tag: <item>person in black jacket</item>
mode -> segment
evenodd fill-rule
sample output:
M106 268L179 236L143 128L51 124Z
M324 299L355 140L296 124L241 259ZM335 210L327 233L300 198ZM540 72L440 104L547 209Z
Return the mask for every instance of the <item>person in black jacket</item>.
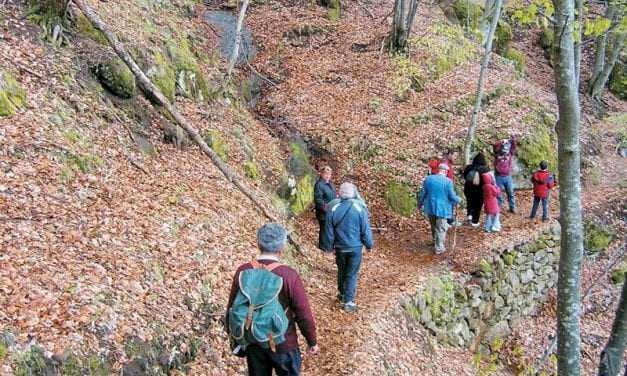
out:
M337 197L335 186L331 183L332 171L331 166L324 166L320 171L320 176L316 182L314 188L314 196L316 217L320 225L318 247L323 250L329 248L324 245L324 239L326 239L326 226L325 222L326 214L329 202Z
M481 178L481 174L486 173L490 171L486 161L485 155L480 151L473 159L472 163L466 166L463 172L464 184L464 194L466 198L467 206L467 213L468 219L473 227L478 227L479 225L480 214L483 206L483 194L482 190L483 182Z

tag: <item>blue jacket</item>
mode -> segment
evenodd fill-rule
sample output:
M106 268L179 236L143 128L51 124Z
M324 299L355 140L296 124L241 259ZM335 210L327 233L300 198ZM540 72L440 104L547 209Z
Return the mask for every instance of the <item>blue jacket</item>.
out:
M316 216L318 220L324 220L326 215L327 206L330 202L336 198L336 191L334 185L330 182L328 183L321 179L318 179L314 187L314 194L315 208Z
M372 249L373 245L372 234L368 216L368 210L361 200L353 199L341 199L332 201L327 212L325 221L326 231L323 249L327 251L334 249L339 250L359 248L360 249L364 246L368 249Z
M453 206L460 202L461 199L457 196L454 190L453 183L446 176L438 174L430 175L424 180L423 186L419 194L418 207L422 210L424 205L424 213L429 216L434 216L442 218L452 218L453 214Z

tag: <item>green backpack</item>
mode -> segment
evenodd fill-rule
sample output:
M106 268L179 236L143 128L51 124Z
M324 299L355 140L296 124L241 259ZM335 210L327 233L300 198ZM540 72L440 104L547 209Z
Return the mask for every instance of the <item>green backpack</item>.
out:
M265 265L253 260L252 264L253 268L241 272L239 276L239 290L229 311L229 332L235 343L244 349L251 344L257 344L264 348L269 348L274 352L276 345L285 341L285 336L288 326L288 319L285 311L279 301L278 297L283 285L283 279L271 271L282 264L276 263Z

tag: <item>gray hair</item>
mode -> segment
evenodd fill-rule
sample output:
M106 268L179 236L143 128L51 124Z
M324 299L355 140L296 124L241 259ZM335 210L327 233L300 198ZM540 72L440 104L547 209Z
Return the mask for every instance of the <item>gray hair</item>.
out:
M342 199L352 199L356 198L357 192L357 188L354 184L347 182L344 183L340 185L339 194Z
M281 224L277 223L268 223L260 227L257 231L257 242L260 249L263 253L278 253L283 247L287 240L287 232Z

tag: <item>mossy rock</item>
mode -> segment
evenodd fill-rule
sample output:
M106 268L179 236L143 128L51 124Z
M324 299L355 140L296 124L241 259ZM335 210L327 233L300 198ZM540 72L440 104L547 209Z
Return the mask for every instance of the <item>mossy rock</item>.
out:
M176 90L176 71L170 61L160 52L157 52L153 55L154 65L149 68L147 72L147 75L155 86L157 86L164 95L170 102L174 102ZM151 101L155 102L153 97L153 100L148 96Z
M619 61L615 64L609 80L609 90L619 98L623 100L627 100L627 74L625 66L626 64Z
M500 21L497 25L495 32L494 39L494 49L497 53L501 54L509 50L512 38L512 29L508 22Z
M474 30L478 29L483 10L481 6L475 3L464 0L458 0L452 5L456 16L460 24L465 26L468 24L469 29Z
M503 57L513 62L515 68L517 72L521 73L525 73L526 67L526 58L524 54L518 50L512 48L508 48L503 55Z
M261 179L261 175L258 168L256 164L253 160L247 160L244 165L244 170L247 177L251 179L256 181Z
M81 13L77 18L75 22L76 29L82 34L101 45L108 45L108 41L105 36L101 31L96 29L88 19Z
M339 20L339 19L341 15L341 7L340 0L328 0L328 8L329 8L327 16L328 19L333 22Z
M551 49L553 45L554 37L554 33L553 29L549 27L544 27L546 28L543 28L540 34L539 45L540 43L541 48L545 49Z
M553 174L557 174L557 164L556 135L552 130L554 119L543 110L536 110L523 119L526 123L534 127L533 133L521 141L518 153L518 159L526 168L528 172L534 171L538 168L541 161L546 160L548 163L549 169Z
M122 98L132 98L136 93L136 83L134 75L122 60L117 58L108 63L98 64L95 68L95 74L103 86L113 94Z
M313 175L313 170L309 161L309 155L307 151L307 147L304 142L298 141L294 141L289 144L290 155L287 163L287 167L289 174L297 177L301 177L305 175Z
M596 253L604 251L609 245L612 240L612 234L604 227L600 225L590 221L589 221L584 224L584 249L590 253Z
M391 180L387 185L385 195L385 199L390 208L396 213L405 217L411 217L417 209L417 202L414 190L409 185Z
M612 271L611 275L611 279L614 284L619 285L625 283L625 281L627 277L627 262L622 262L616 269Z
M176 93L184 97L195 99L200 102L205 102L209 96L209 91L207 83L200 71L196 72L192 71L180 71L177 76L176 85Z
M296 190L295 194L291 197L289 206L292 213L297 216L303 213L310 206L313 201L314 197L314 179L312 175L306 175L297 180L296 186Z
M211 129L205 132L205 141L210 148L215 152L222 161L226 162L228 159L228 146L225 142L221 132Z
M10 116L14 114L25 105L26 99L26 92L12 74L0 70L0 116Z

